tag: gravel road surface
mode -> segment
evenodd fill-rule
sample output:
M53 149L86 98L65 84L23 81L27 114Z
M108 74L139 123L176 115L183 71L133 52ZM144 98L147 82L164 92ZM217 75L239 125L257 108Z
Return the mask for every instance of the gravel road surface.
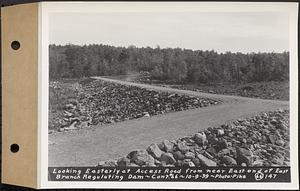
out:
M49 167L68 166L95 166L98 162L123 156L129 152L136 149L145 149L152 143L158 143L165 139L170 140L193 134L210 126L217 126L236 119L251 116L261 112L274 110L281 108L285 109L289 107L289 102L285 101L267 100L234 96L213 94L169 88L123 81L99 77L93 78L117 83L137 86L159 91L166 91L181 94L185 94L194 96L205 97L222 101L223 103L218 105L190 110L171 113L133 120L102 126L96 126L80 130L56 133L49 135Z

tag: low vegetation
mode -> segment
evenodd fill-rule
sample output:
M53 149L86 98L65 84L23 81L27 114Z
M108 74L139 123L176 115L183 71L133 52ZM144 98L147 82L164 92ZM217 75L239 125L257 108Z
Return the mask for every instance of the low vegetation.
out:
M280 100L284 100L288 101L289 99L289 82L275 82L271 81L273 82L259 82L243 84L220 84L211 86L203 85L187 85L189 84L183 85L171 85L161 84L162 86L166 86L174 88L189 90L201 92L217 94L234 95L256 98L267 99Z
M279 81L257 82L241 84L233 83L234 84L226 83L220 83L211 85L201 84L197 85L189 83L181 84L175 84L169 81L157 80L152 80L149 75L149 73L142 72L140 73L131 74L125 75L111 76L107 76L107 78L115 79L133 82L149 84L159 86L169 87L179 89L194 91L208 93L230 95L235 95L239 96L256 98L265 99L280 100L284 100L289 101L289 81Z

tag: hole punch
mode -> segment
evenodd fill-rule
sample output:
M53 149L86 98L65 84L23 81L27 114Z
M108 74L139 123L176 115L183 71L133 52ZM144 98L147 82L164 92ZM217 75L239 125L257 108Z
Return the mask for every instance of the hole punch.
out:
M20 47L21 46L19 41L13 41L11 44L11 48L14 50L18 50Z
M18 152L19 150L19 145L17 144L12 144L10 147L11 152L14 153Z

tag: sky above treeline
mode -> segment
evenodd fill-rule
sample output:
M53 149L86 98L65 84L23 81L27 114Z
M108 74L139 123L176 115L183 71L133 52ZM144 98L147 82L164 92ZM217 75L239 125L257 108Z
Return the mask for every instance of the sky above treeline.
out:
M61 13L51 14L49 18L50 30L50 44L61 44L59 45L72 44L80 45L89 44L101 44L127 47L131 45L139 47L155 47L159 46L162 48L181 48L197 50L214 50L218 52L227 52L225 51L246 53L255 52L281 52L289 50L289 19L288 14L275 12L237 12L233 13L191 12L167 12L169 13L157 12L153 13L149 12L142 13L138 12L134 13L123 12L112 12L110 13Z

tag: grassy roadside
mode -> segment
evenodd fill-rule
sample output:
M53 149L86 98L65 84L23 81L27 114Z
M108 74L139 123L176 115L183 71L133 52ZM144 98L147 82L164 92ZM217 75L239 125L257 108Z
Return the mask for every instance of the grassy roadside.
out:
M181 89L191 90L195 91L211 93L229 95L235 95L247 97L266 99L279 100L283 100L288 101L289 99L289 82L275 82L271 81L273 82L261 82L242 84L223 84L211 86L203 85L199 86L195 85L169 85L169 87Z
M147 74L136 74L134 75L107 76L107 78L115 79L134 82L142 83L161 86L180 89L187 90L209 93L229 95L234 95L246 97L265 99L280 100L289 101L289 81L277 81L261 82L257 82L241 84L216 84L210 85L202 84L198 85L186 83L187 84L176 84L169 82L165 81L151 80Z

